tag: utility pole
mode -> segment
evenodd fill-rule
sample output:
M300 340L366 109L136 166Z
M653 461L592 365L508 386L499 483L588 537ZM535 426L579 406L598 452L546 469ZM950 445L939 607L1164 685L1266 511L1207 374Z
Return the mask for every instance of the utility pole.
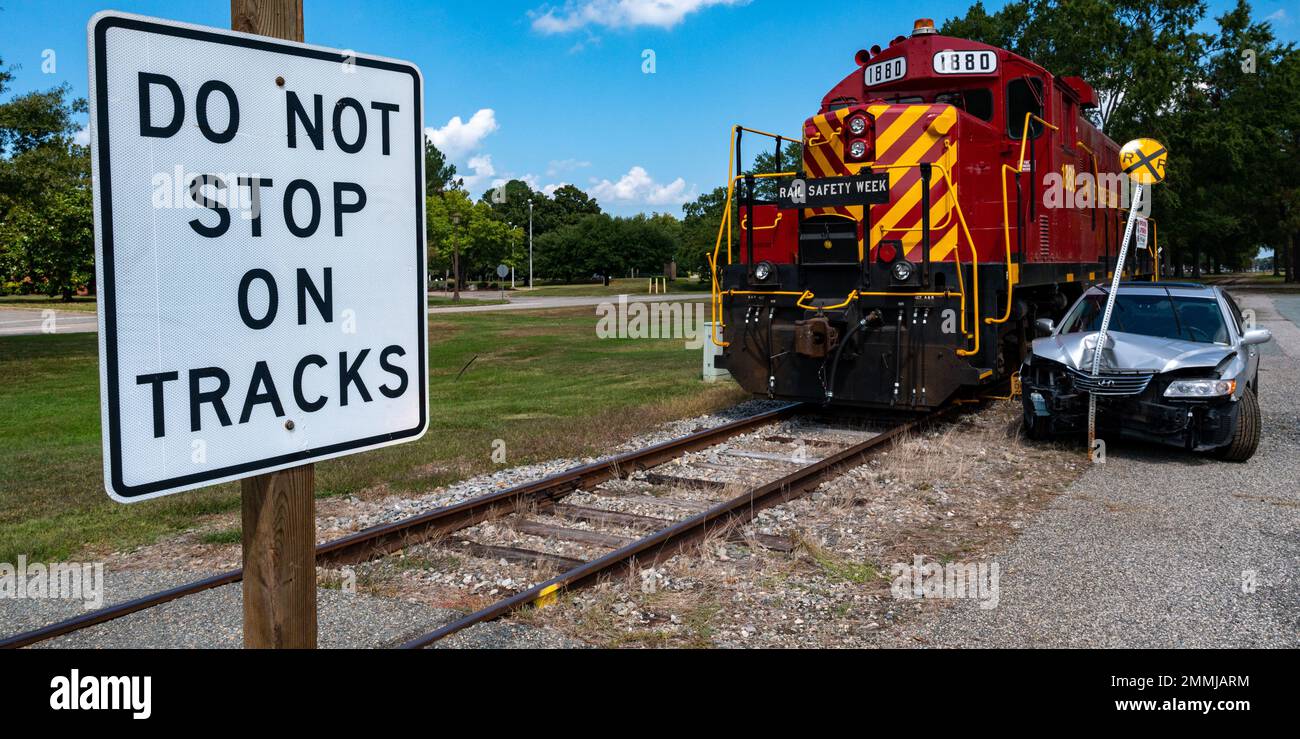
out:
M245 648L315 649L317 645L314 480L314 465L308 464L241 479L243 582L243 635ZM231 28L235 31L300 42L304 41L303 0L231 0Z
M452 300L456 303L460 301L459 243L457 233L460 220L460 216L458 212L453 212L450 217L452 225L452 231L451 236L453 247L453 279L454 283Z
M531 198L528 200L529 212L528 237L529 257L529 270L527 286L531 289L534 287L533 259L533 210L534 204Z

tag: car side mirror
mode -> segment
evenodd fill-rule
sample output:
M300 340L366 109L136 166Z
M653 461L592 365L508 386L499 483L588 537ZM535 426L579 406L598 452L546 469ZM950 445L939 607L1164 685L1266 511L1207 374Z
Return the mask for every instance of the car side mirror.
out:
M1252 329L1245 332L1242 337L1241 343L1244 345L1257 345L1266 343L1272 340L1272 333L1267 329Z
M1036 329L1043 335L1050 335L1055 329L1055 325L1053 320L1049 318L1040 318L1036 320L1035 325Z

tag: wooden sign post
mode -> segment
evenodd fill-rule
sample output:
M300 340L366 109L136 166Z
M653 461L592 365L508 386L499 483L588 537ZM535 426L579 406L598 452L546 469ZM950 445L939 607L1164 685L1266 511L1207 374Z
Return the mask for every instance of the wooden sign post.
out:
M314 464L308 464L241 480L243 583L243 632L245 648L315 649L317 644L315 547ZM305 41L302 0L231 0L231 30L300 42Z

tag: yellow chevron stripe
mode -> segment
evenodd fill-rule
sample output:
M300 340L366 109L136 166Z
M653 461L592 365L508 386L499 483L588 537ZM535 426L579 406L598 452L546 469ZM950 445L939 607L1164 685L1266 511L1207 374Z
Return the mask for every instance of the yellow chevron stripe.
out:
M889 150L915 123L928 109L928 105L908 105L886 129L877 136L875 148L877 160L889 152Z
M872 225L872 242L873 246L879 242L883 233L895 227L900 219L907 213L921 200L921 183L918 179L900 199L894 202L878 223ZM895 169L890 171L896 173L900 179L905 169ZM891 176L891 190L895 184L895 178Z
M810 147L809 149L812 153L813 159L824 174L821 176L831 177L836 175L836 169L831 163L829 156L826 152L830 144L826 145Z
M955 224L948 228L946 233L940 238L938 242L933 244L931 250L931 262L946 261L948 257L957 246L958 233L958 229Z

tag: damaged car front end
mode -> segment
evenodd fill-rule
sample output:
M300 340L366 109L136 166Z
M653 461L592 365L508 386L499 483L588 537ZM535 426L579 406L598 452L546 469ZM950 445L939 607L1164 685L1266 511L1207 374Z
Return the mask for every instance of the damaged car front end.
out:
M1221 290L1199 286L1124 283L1121 287L1097 376L1090 371L1107 290L1097 287L1086 292L1066 315L1059 329L1044 319L1039 326L1051 335L1035 340L1020 373L1026 433L1033 439L1086 431L1090 395L1097 396L1097 427L1100 438L1126 437L1182 447L1194 451L1217 451L1229 459L1247 458L1254 452L1259 432L1258 407L1254 395L1258 382L1258 355L1255 345L1270 339L1267 331L1246 331L1237 308Z

